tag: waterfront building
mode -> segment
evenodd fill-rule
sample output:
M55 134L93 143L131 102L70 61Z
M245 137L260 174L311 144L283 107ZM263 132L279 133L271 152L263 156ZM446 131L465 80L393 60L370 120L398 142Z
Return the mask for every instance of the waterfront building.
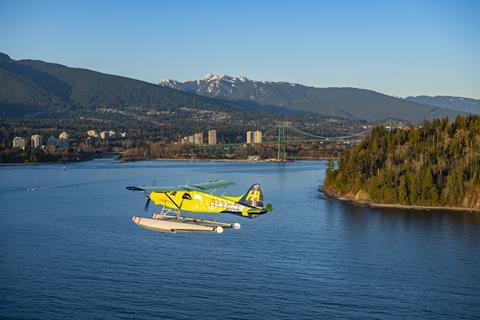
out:
M189 135L191 136L186 136L181 139L181 144L195 144L196 139L195 135ZM203 140L203 135L202 138Z
M95 130L88 130L87 132L87 136L92 137L98 137L98 135Z
M246 134L246 143L248 144L253 143L253 131L247 131Z
M253 134L253 143L262 143L262 132L257 130Z
M35 149L36 148L40 148L43 144L43 139L41 135L32 135L31 138L31 147Z
M24 150L25 150L26 144L25 138L16 136L13 140L13 148L18 148Z
M69 139L69 136L67 132L65 131L64 131L59 135L59 139Z
M199 132L201 133L195 133L194 136L194 144L198 145L202 145L203 143L203 133Z
M216 130L209 130L208 133L208 144L211 145L216 145L217 143L217 141Z
M115 138L116 136L116 132L111 130L108 132L109 137L111 138Z
M123 138L126 138L127 136L127 132L123 132L121 134L120 132L120 136Z
M246 134L246 143L248 144L257 143L261 143L262 141L262 132L257 130L258 131L247 131Z
M58 147L63 148L68 148L69 146L69 136L66 131L63 131L59 136L58 143Z
M100 138L104 140L107 139L108 139L109 135L109 132L107 131L103 131L101 132L100 133Z

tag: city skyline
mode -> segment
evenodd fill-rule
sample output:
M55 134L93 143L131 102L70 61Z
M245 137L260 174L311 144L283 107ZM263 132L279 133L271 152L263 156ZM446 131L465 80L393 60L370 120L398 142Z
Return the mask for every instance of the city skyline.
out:
M0 25L2 29L0 51L10 55L14 59L39 59L133 78L155 83L167 78L183 81L202 78L206 73L241 75L257 80L290 82L319 87L359 87L401 97L412 95L447 95L480 98L480 45L477 39L480 29L480 3L473 1L407 1L386 3L370 1L359 2L347 1L258 2L246 1L239 3L209 1L198 3L192 1L127 3L105 2L23 2L3 1L0 5Z

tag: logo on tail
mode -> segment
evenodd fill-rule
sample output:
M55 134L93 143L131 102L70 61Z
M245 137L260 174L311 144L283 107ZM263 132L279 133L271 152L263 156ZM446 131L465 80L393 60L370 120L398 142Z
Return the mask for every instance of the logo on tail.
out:
M248 191L245 194L240 200L239 203L258 208L263 208L264 202L263 195L263 191L260 185L258 184L254 184L254 185L250 187Z

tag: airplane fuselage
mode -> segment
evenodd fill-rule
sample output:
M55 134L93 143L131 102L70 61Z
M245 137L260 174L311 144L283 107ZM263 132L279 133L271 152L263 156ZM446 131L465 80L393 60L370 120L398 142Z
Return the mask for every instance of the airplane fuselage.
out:
M254 217L268 211L265 209L246 205L239 202L242 196L222 196L195 190L190 190L186 191L158 192L151 192L149 195L150 199L157 205L160 205L175 210L206 213L230 213L240 215L246 217Z

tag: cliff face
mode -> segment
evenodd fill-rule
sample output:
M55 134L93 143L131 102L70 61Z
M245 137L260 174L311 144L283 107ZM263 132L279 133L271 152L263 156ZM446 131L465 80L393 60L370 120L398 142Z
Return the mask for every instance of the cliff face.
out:
M459 117L452 123L447 119L434 121L433 123L425 122L421 127L404 130L399 129L388 131L382 128L375 128L369 137L345 153L339 162L339 167L335 169L333 163L329 165L325 182L325 186L353 200L362 201L372 201L376 203L418 206L434 206L475 208L480 209L480 117L475 116Z

